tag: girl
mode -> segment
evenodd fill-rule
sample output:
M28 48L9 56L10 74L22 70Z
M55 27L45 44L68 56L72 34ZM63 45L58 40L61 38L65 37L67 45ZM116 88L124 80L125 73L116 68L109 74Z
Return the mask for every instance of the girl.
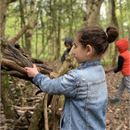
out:
M74 56L80 65L80 66L75 69L70 71L66 74L60 77L55 79L51 79L43 74L39 73L35 65L33 65L33 68L25 67L26 71L29 77L33 77L33 81L42 91L53 94L63 94L65 97L65 102L63 112L61 119L60 128L62 130L105 130L106 126L105 125L106 114L107 100L107 88L104 70L100 62L100 59L102 55L106 50L109 44L110 43L114 41L117 37L118 36L118 32L116 28L112 27L107 28L106 32L104 32L101 28L97 27L85 27L81 29L78 32L74 41L74 44L71 51Z

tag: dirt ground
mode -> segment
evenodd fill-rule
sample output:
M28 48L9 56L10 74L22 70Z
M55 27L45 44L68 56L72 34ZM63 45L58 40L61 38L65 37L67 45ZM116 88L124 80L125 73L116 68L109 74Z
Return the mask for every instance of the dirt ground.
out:
M107 130L130 130L130 99L129 99L130 97L127 90L125 90L123 94L121 99L122 99L120 103L114 104L110 103L110 102L109 100L107 115L107 121L106 119L107 126ZM110 98L113 98L118 88L121 81L122 77L121 73L113 74L115 73L109 73L105 75L107 76L108 89L108 93Z

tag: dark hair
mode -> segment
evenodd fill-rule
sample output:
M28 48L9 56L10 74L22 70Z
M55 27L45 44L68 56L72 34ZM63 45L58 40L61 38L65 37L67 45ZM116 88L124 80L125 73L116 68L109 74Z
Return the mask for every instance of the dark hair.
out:
M106 33L102 28L95 26L97 27L85 27L79 30L78 33L78 40L85 48L87 44L89 44L94 47L97 54L99 55L104 53L108 47L109 43L110 43L116 40L116 37L117 39L119 33L118 32L117 28L113 27L109 27L106 29Z
M64 43L65 45L69 45L72 46L73 44L73 39L67 37L67 38L64 39Z

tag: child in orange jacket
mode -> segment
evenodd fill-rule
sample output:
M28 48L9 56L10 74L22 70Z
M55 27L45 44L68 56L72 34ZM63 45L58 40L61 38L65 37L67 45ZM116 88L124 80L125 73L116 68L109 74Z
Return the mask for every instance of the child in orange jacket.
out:
M114 70L115 74L116 73L120 71L122 72L123 77L120 85L119 88L116 93L115 98L111 99L110 100L111 104L112 103L120 102L121 98L122 95L125 89L127 89L130 96L130 51L128 51L129 45L128 41L125 39L121 39L116 42L116 46L119 52L118 60L118 64L116 68Z

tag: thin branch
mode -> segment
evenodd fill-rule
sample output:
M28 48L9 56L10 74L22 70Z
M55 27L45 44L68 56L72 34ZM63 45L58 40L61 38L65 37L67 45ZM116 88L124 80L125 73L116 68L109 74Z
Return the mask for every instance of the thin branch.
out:
M29 110L32 111L36 108L34 107L29 107L31 106L26 107L22 107L16 106L14 105L13 107L18 110L25 111Z
M13 2L16 2L18 0L7 0L7 4L9 4Z
M12 44L8 44L8 48L7 49L10 53L8 54L12 54L13 57L17 59L25 66L32 67L32 62L25 56L23 54L19 49L15 48Z
M29 25L28 27L27 25L23 27L16 35L17 36L15 36L9 40L8 39L8 43L15 44L17 40L18 41L21 37L27 30L28 28L29 30Z
M48 98L48 94L45 94L44 99L44 126L45 130L49 130L48 122L48 118L47 105Z
M23 74L27 74L26 73L25 69L18 65L14 62L10 60L4 59L2 59L1 66L5 66L12 69L17 71Z
M28 77L28 76L21 73L17 71L13 70L9 71L4 71L2 69L0 74L3 75L8 75L19 78L20 79L26 80L32 82L33 83L31 78Z
M17 59L11 56L6 55L8 56L3 56L3 58L13 61L17 64L22 67L24 67L24 65Z

